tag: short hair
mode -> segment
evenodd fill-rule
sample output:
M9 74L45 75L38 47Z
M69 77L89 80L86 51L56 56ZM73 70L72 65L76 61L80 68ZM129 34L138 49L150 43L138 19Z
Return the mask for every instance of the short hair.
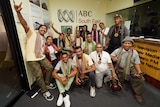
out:
M99 25L101 24L105 25L104 24L103 22L100 22Z
M47 35L46 40L50 37L53 39L53 37L52 36L48 36Z
M82 50L81 46L77 46L76 45L75 50L80 49Z
M102 45L103 47L102 43L98 42L97 44L96 42L96 48L97 46L98 45Z
M87 33L87 38L89 34L90 35L92 36L92 35L91 32Z
M67 32L69 30L71 30L71 28L67 28Z
M65 51L62 51L61 55L66 55L64 54L68 55L69 54Z
M39 25L38 30L43 26L47 27L46 28L46 30L48 30L47 26L42 24L40 24L40 27Z

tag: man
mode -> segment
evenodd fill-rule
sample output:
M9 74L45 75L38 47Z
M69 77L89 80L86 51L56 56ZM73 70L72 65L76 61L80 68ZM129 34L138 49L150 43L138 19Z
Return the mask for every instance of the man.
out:
M128 83L128 81L131 85L135 94L135 97L138 103L142 103L142 101L143 101L141 96L142 92L142 90L144 83L144 79L142 75L142 72L140 68L140 61L139 56L136 50L134 50L132 46L133 46L134 41L130 38L132 37L127 37L122 40L122 47L121 47L117 49L113 52L111 53L111 57L114 62L116 62L116 64L115 69L118 74L117 74L121 83L123 84L124 83Z
M61 106L64 100L64 103L65 107L70 107L71 104L70 99L68 94L68 90L69 90L72 83L77 72L77 68L74 65L71 59L69 59L69 55L67 53L63 52L62 53L62 60L58 62L58 63L55 68L52 74L52 75L56 80L57 85L59 92L60 92L59 97L57 101L57 106Z
M78 30L76 30L76 33L74 41L74 47L81 46L83 42L83 39L80 35L80 31Z
M73 38L71 36L71 28L67 28L67 33L65 37L65 48L70 50L73 51L73 47L72 49L73 43L72 45L73 41Z
M30 68L31 71L35 77L37 82L41 89L41 91L46 100L51 101L55 98L50 94L50 93L47 88L52 88L50 84L51 76L53 68L49 61L47 59L44 54L45 40L44 35L47 31L47 27L44 25L40 25L40 26L37 33L34 31L32 31L22 16L20 11L22 10L22 6L21 8L22 2L18 5L15 4L15 1L14 3L14 8L16 12L20 22L22 25L26 33L27 38L26 53L26 59L27 63ZM44 81L42 71L41 69L41 65L47 70L45 79Z
M104 79L104 83L108 83L108 85L110 81L112 78L112 74L114 78L118 78L117 77L115 73L114 69L110 56L107 52L103 51L103 47L102 44L98 43L96 45L96 51L93 51L90 55L90 56L94 62L96 68L95 73L96 75L95 76L96 84L97 88L101 88L102 87L103 79L103 78L106 74L106 77Z
M81 47L82 47L83 52L89 55L91 52L95 50L95 45L96 45L95 41L92 40L92 36L89 32L87 35L87 40L83 42Z
M76 76L76 84L78 85L82 85L82 82L83 84L85 78L89 76L89 80L90 84L89 83L90 87L90 95L91 97L95 97L96 93L95 92L95 73L94 75L95 68L94 64L92 60L89 55L88 55L84 53L83 52L82 48L80 47L76 47L75 49L76 55L74 56L73 61L75 65L78 69L78 72Z
M106 41L106 45L108 45L108 48L106 50L110 55L113 51L121 46L121 42L123 39L124 38L127 36L129 36L129 31L125 26L121 24L122 20L122 16L118 14L117 14L114 16L114 20L115 24L111 27L110 28L108 34L108 36L110 40L107 42Z
M101 42L100 43L102 44L104 49L108 48L106 46L106 42L108 42L109 38L107 34L108 34L109 28L107 26L106 28L103 22L102 22L100 23L99 24L100 29L101 27L99 34L100 32Z
M53 43L57 45L58 48L62 51L65 46L64 35L64 34L60 32L56 29L54 28L56 27L54 27L52 22L50 22L50 26L58 35L59 33L59 37L58 38L54 38L53 41Z

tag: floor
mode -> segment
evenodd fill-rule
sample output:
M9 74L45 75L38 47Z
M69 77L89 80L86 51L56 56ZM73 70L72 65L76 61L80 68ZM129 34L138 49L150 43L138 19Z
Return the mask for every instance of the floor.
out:
M125 88L120 91L115 93L110 90L106 90L105 87L104 87L100 89L96 89L96 96L95 98L91 98L89 95L89 90L87 87L83 88L77 87L72 88L69 93L71 101L71 106L74 107L114 107L160 107L160 103L159 101L160 95L160 91L149 84L147 83L145 83L144 88L143 95L142 95L144 100L143 104L138 104L132 95L131 91L130 90ZM56 107L56 102L58 98L58 92L57 88L49 91L55 96L53 97L55 97L53 101L49 102L44 99L40 93L35 97L31 99L26 93L17 101L13 107L52 107ZM64 107L64 105L61 106Z

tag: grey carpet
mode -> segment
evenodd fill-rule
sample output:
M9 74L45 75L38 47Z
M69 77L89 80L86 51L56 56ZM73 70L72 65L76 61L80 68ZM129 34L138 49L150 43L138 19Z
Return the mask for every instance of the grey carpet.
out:
M89 89L87 88L83 88L75 87L71 89L69 93L72 105L72 107L160 107L160 103L159 101L160 95L160 91L149 84L145 82L143 94L144 101L141 105L137 103L129 89L122 89L122 91L115 93L114 93L110 90L106 90L104 87L100 89L96 89L96 96L95 98L91 98L89 95ZM32 99L26 94L25 94L17 101L13 107L56 107L56 102L58 98L58 92L57 88L54 90L50 90L50 91L55 97L55 99L53 101L49 102L44 99L40 93L34 98ZM61 106L64 107L64 105Z

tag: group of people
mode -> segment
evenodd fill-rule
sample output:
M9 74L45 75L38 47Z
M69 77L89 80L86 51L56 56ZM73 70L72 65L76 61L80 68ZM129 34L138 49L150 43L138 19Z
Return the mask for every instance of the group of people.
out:
M115 23L112 27L108 28L104 26L104 22L99 24L101 30L97 30L97 25L93 23L93 27L91 32L88 31L86 25L84 26L82 31L76 30L76 34L74 40L71 36L71 29L69 28L67 29L67 33L66 35L60 32L55 29L52 23L50 25L55 32L59 34L59 38L53 39L53 37L49 36L45 39L44 35L47 31L47 27L44 25L40 25L38 32L36 32L30 28L26 22L21 14L22 6L21 8L22 2L18 5L14 3L14 8L16 12L20 22L25 30L27 38L26 53L26 61L29 66L31 71L35 77L37 82L41 89L42 94L46 100L51 101L54 99L53 95L47 89L54 89L53 84L51 84L51 78L54 78L59 91L59 96L57 102L57 106L61 106L64 102L65 107L71 107L70 97L68 92L72 84L82 85L87 81L90 88L90 96L95 98L96 94L96 88L101 88L104 82L108 86L110 86L110 80L115 79L119 81L122 85L126 83L130 83L132 87L135 97L138 103L142 103L142 91L144 80L140 66L140 60L137 51L132 48L134 42L129 35L127 28L121 24L122 19L121 15L115 15L114 19ZM43 65L46 71L45 78L41 69Z

